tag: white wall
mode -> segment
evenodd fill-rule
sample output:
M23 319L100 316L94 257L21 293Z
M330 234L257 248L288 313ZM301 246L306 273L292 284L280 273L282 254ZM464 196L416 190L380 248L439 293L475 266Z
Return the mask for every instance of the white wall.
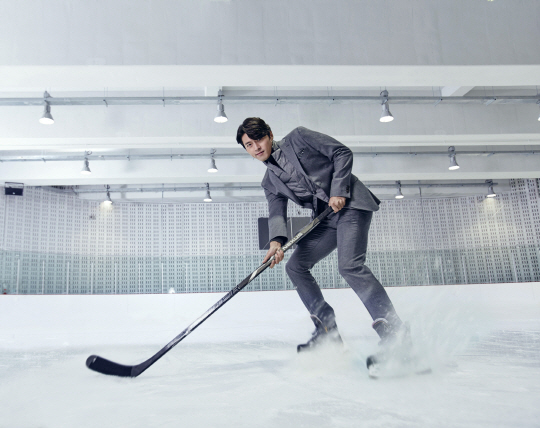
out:
M98 203L79 199L74 195L56 193L37 188L27 188L23 197L0 195L1 244L0 251L0 288L12 293L34 294L155 293L167 292L172 287L177 292L227 291L258 267L266 252L259 250L257 218L268 216L267 203L130 204L116 203L111 210L100 209ZM512 180L511 190L491 200L481 196L450 198L382 201L381 208L373 217L367 263L385 286L539 281L540 277L540 200L537 180ZM337 269L337 252L315 266L314 273L323 287L332 288L346 286ZM249 286L249 290L280 290L293 288L281 264ZM308 210L301 209L290 203L288 216L310 216Z

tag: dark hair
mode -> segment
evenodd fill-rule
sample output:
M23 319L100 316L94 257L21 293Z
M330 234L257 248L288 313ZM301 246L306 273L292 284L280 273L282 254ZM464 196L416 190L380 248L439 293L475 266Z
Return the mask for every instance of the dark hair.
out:
M256 117L251 117L245 119L243 123L239 126L236 139L238 143L244 147L242 140L242 136L246 133L250 139L259 140L266 136L270 136L271 128L266 123L263 119Z

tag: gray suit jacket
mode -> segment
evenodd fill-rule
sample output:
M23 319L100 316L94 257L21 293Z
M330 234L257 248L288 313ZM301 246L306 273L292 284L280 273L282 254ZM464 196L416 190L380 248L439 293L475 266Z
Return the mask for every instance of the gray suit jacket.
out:
M358 178L352 174L353 156L350 149L330 136L307 129L303 127L298 127L291 132L278 144L289 162L309 180L314 184L315 193L318 198L328 202L330 197L339 196L347 198L345 207L370 211L375 211L379 209L380 200L368 190ZM286 236L287 203L289 199L301 206L306 205L268 168L261 184L264 190L269 206L269 232L270 240L278 236Z

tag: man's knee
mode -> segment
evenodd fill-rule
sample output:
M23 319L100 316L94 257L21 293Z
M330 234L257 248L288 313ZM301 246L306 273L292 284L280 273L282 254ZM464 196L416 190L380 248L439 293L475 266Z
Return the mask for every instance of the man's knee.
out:
M311 267L302 263L301 263L296 260L292 258L286 263L285 268L286 271L289 276L297 274L304 274L309 273L309 271Z
M360 272L364 269L364 265L366 258L365 253L355 257L351 259L338 259L338 270L341 276L346 277L349 275L353 275L356 273Z
M286 271L289 276L290 276L292 272L293 276L296 273L300 273L298 267L298 263L296 263L292 258L286 263L285 268Z

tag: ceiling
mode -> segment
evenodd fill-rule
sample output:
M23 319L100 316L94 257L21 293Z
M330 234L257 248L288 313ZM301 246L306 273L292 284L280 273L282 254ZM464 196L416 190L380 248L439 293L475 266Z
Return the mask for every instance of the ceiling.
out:
M536 46L540 33L540 5L532 1L509 2L504 0L471 2L466 0L395 2L381 0L291 1L144 0L128 1L37 0L7 4L0 20L0 177L3 182L18 182L30 186L67 186L86 199L103 199L105 186L112 186L112 200L130 202L200 202L208 182L215 202L264 201L263 193L258 186L266 168L248 156L235 141L236 129L245 117L260 116L268 122L278 140L299 125L329 134L355 151L354 173L384 199L394 197L396 180L402 181L405 197L420 197L419 183L425 198L485 194L485 180L495 180L499 192L508 190L510 179L540 177L540 124L539 120L540 52ZM380 123L380 91L387 89L394 122ZM44 91L49 93L54 125L40 125ZM229 122L222 124L213 122L220 88ZM448 146L455 146L460 170L449 171ZM211 150L215 150L218 173L208 173ZM92 175L80 174L85 156L89 159ZM432 184L457 184L453 186L428 186Z

